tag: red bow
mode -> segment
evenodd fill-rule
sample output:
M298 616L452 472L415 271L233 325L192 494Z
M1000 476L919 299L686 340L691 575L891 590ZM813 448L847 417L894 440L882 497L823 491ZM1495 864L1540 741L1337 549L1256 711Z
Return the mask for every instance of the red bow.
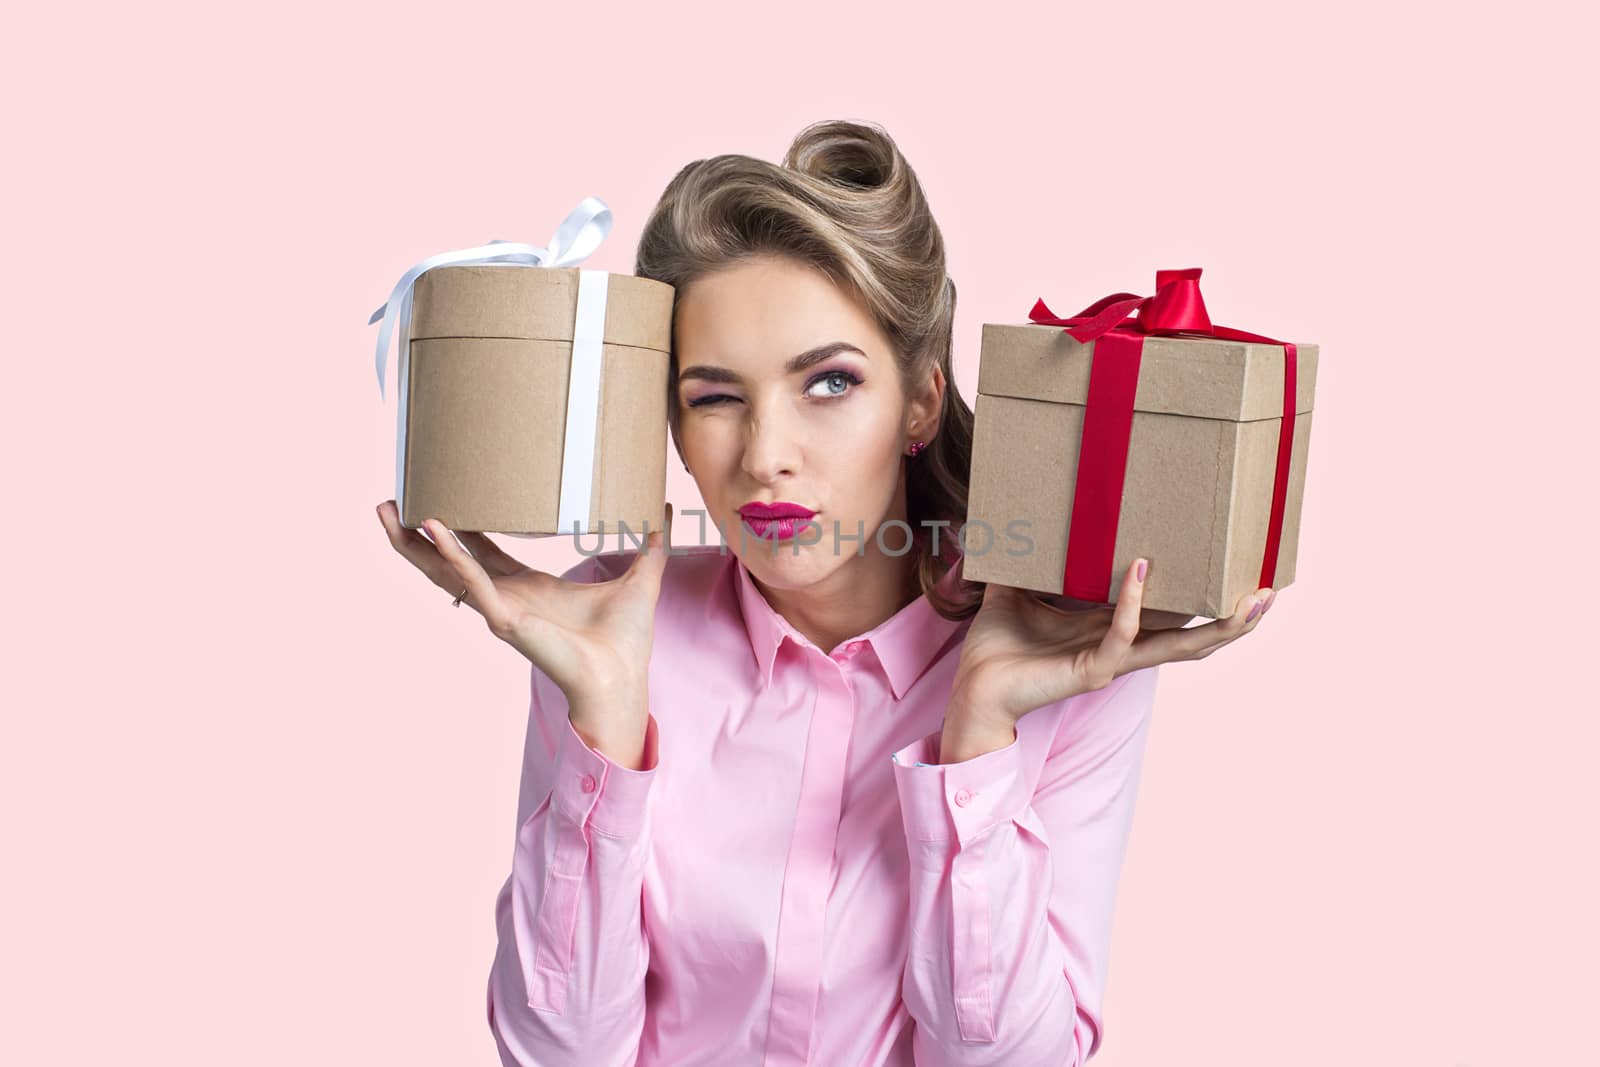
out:
M1252 333L1211 324L1199 287L1201 268L1157 271L1156 292L1148 298L1121 292L1102 298L1072 318L1057 318L1040 299L1029 314L1032 324L1063 327L1079 343L1094 343L1062 593L1073 598L1102 602L1109 601L1111 575L1142 348L1145 336L1191 335L1282 345L1285 353L1283 407L1272 502L1258 587L1272 587L1275 577L1294 435L1296 396L1296 345Z

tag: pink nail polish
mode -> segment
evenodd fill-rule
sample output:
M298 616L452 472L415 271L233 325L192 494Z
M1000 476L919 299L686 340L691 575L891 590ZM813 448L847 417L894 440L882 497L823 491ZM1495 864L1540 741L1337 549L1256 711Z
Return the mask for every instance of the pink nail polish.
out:
M1148 560L1141 560L1137 567L1137 580L1142 583L1145 579L1147 571Z
M1262 602L1258 601L1254 605L1248 614L1246 620L1247 623L1254 620L1256 618L1262 607Z

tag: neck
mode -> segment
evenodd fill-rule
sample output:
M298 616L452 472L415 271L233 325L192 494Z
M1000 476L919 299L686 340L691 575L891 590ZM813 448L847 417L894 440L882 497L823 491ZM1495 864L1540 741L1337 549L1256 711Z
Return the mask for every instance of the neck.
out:
M878 553L872 544L865 555L847 557L845 563L825 580L804 589L786 590L769 588L752 576L753 581L775 611L818 648L830 653L844 640L870 630L896 614L920 594L911 552L896 557Z

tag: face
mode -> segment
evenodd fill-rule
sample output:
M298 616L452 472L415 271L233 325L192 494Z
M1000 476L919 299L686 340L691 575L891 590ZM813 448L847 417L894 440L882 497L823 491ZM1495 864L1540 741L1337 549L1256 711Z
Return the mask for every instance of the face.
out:
M826 582L849 583L856 568L904 563L905 530L895 527L883 531L883 552L876 543L879 526L891 519L906 521L903 454L912 442L932 440L945 382L939 370L908 398L890 341L853 297L814 267L789 258L767 257L742 262L699 279L680 292L675 306L679 445L725 543L764 584L795 590ZM764 507L798 505L799 520L762 522L754 515ZM717 535L708 524L706 541Z

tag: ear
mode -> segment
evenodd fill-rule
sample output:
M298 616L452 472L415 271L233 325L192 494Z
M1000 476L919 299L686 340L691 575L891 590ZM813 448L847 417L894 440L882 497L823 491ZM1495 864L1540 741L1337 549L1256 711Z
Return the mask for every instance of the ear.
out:
M947 382L941 367L936 364L921 389L911 397L908 403L906 433L911 440L930 442L937 435Z

